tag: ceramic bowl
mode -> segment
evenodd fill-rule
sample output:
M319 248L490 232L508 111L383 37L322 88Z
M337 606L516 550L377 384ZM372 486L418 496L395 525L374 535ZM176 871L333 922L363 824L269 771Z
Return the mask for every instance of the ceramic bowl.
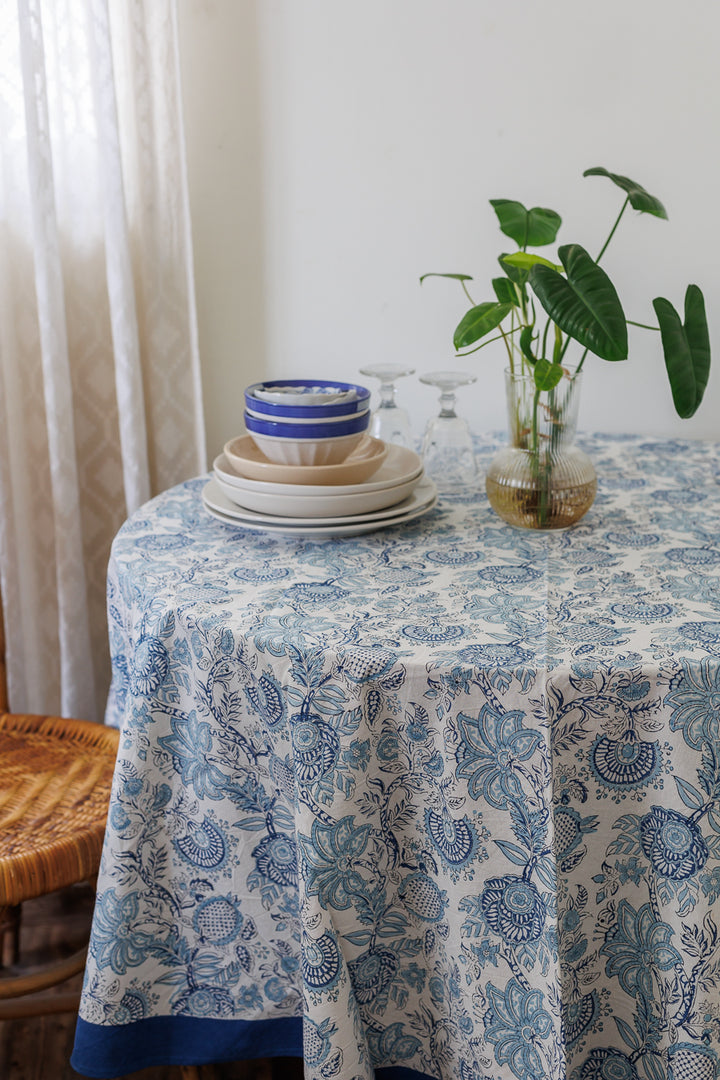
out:
M342 421L322 420L315 424L297 423L288 420L274 421L259 419L245 412L244 419L247 430L255 443L270 461L290 465L324 465L343 462L362 440L369 424L370 414L367 409L365 412Z
M274 380L250 385L245 391L245 403L248 410L276 420L297 418L318 419L348 416L366 411L369 407L370 391L365 387L355 384L323 380Z
M318 466L287 466L270 462L254 443L248 434L229 439L224 448L224 453L215 463L215 469L223 468L222 480L244 487L247 482L269 484L271 488L290 485L310 486L311 492L317 493L320 489L318 485L351 485L364 483L379 470L388 455L389 445L366 434L361 442L343 462L334 465Z
M271 417L248 406L246 409L246 414L254 419L267 421L272 420L278 422L287 422L296 425L318 424L320 422L330 424L336 424L364 415L370 410L366 409L361 411L352 413L346 413L338 416L326 417L309 416L309 417Z

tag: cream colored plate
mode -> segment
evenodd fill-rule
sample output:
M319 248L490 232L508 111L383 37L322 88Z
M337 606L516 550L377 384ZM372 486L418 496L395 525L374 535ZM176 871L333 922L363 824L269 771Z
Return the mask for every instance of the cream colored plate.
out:
M306 494L307 487L301 487L300 492L281 493L275 490L265 491L237 487L224 479L222 472L215 470L214 480L225 497L236 507L283 517L318 518L340 518L375 512L391 507L405 500L422 480L423 472L403 482L367 491L364 485L358 485L360 490L344 494L338 493L332 488L321 488L321 494Z
M422 461L419 455L413 451L396 445L383 443L386 458L369 479L359 482L329 484L324 482L310 484L289 482L281 483L268 480L259 480L237 475L223 453L213 463L215 475L226 483L245 491L264 492L278 495L335 496L380 490L418 478L422 471ZM322 473L342 466L322 467ZM321 467L313 467L314 473Z
M346 460L334 465L288 465L271 462L257 446L250 435L244 434L231 440L224 446L224 456L231 471L243 478L282 484L305 485L354 484L366 481L382 464L388 454L388 446L380 440L366 435Z
M359 515L351 518L307 519L274 517L240 509L224 497L215 482L211 480L203 490L203 502L209 513L226 523L255 530L276 532L288 535L323 536L355 535L382 527L404 523L429 511L437 502L437 489L432 481L424 480L410 497L391 510Z
M205 504L231 517L260 523L303 525L318 527L356 522L385 519L402 514L433 499L437 493L435 483L428 478L423 478L408 496L395 504L378 510L355 513L351 515L337 515L331 512L322 517L314 514L307 516L263 513L238 505L224 494L216 478L212 478L202 491Z

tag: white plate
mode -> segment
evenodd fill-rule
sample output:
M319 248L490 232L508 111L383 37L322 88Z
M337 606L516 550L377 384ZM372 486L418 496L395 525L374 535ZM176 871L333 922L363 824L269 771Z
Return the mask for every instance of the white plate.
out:
M216 469L214 479L222 493L234 506L261 513L273 514L282 517L323 518L338 518L379 511L405 501L423 478L422 472L406 481L372 491L361 490L345 494L336 494L324 487L321 494L307 495L303 486L303 494L257 491L253 489L240 488L226 481L222 472Z
M391 516L363 515L351 519L325 520L313 519L304 522L299 519L287 519L267 520L267 515L254 514L248 510L241 518L237 508L229 503L230 510L223 508L223 503L228 504L220 492L213 492L211 480L203 490L203 501L208 513L224 523L253 531L263 531L286 535L306 536L315 538L362 534L382 528L406 523L430 511L437 503L437 491L432 481L426 481L422 486L427 497L422 500L415 498L407 500L408 505L406 509Z
M382 520L403 514L433 499L437 493L435 483L428 478L423 478L406 498L391 506L372 511L360 512L350 515L338 515L330 512L323 516L312 514L306 516L257 512L251 509L239 506L224 494L217 480L213 477L203 490L203 498L206 504L232 518L260 523L302 525L321 527L329 525L340 525L353 522Z
M376 491L418 478L422 471L422 461L419 455L412 450L391 443L387 447L387 457L370 479L359 483L331 484L283 483L266 480L258 480L238 475L233 471L224 454L218 455L213 464L215 474L226 482L242 490L300 496L356 494L362 492Z

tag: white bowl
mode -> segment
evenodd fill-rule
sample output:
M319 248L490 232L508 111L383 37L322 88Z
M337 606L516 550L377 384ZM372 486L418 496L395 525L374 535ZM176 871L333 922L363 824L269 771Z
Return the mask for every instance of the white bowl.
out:
M290 406L307 406L345 403L354 401L358 395L355 390L340 391L314 386L278 386L273 390L269 390L259 387L250 392L258 399L272 403Z
M245 391L245 405L270 417L295 416L332 416L359 411L369 406L370 390L357 384L343 382L306 380L274 380L248 386Z
M268 460L276 463L295 466L321 466L342 463L360 443L365 436L365 432L361 431L349 435L311 439L264 435L257 432L250 432L252 439Z

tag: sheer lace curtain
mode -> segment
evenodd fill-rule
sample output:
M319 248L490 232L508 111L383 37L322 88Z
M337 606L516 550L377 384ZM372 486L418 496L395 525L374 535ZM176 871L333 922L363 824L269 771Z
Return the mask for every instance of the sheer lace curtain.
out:
M9 640L8 669L10 704L15 711L54 712L101 720L109 678L104 579L112 538L128 514L157 492L206 468L179 83L175 0L19 0L0 5L0 580Z

